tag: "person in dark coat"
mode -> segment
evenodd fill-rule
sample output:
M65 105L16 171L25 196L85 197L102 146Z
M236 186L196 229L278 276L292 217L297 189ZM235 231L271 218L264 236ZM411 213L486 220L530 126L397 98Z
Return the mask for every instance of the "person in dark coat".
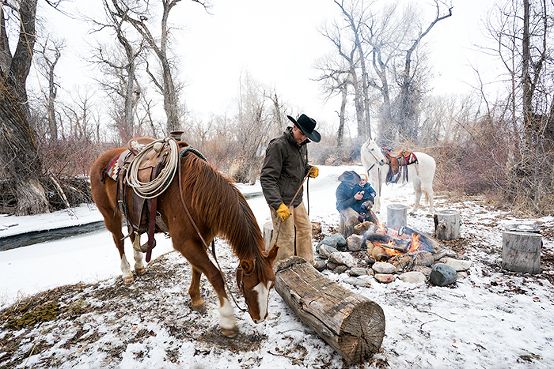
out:
M360 181L360 175L354 171L344 171L339 177L340 183L336 191L336 207L339 212L340 216L339 230L345 238L353 234L355 230L354 227L366 219L365 218L361 220L359 218L362 211L363 198L365 192L356 188ZM377 220L372 218L368 220L375 222ZM372 211L368 211L368 215L372 215Z
M297 120L288 115L288 119L293 123L293 127L288 127L282 135L270 141L266 153L260 177L260 181L263 193L270 209L273 226L273 234L270 247L277 242L279 249L276 261L286 259L295 255L303 258L312 264L314 260L312 240L312 228L310 220L303 202L303 182L308 175L314 179L318 174L318 168L308 164L308 156L307 145L310 141L319 142L322 136L315 130L317 122L303 113Z
M356 192L362 192L363 194L362 201L361 199L360 209L354 209L360 213L358 218L360 222L367 220L374 222L370 211L373 205L374 201L374 197L376 196L376 192L368 181L368 176L364 173L359 173L360 179L359 184L356 184L353 191Z

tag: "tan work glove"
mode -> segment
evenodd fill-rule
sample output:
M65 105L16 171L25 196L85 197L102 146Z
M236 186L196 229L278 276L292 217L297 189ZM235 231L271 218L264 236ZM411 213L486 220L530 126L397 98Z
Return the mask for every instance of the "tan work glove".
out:
M316 178L318 175L319 171L317 167L315 166L311 166L310 164L309 176L312 178Z
M284 221L291 216L291 213L287 206L283 203L282 202L276 212L281 219L283 221Z

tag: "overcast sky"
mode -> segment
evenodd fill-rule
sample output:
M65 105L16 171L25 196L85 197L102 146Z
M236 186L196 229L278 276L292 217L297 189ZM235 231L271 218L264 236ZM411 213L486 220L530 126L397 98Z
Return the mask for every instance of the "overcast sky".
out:
M330 0L211 0L213 6L209 15L199 4L184 0L177 4L170 14L170 22L179 28L174 31L176 52L180 55L181 79L186 82L185 97L188 107L196 116L207 118L211 113L220 114L234 110L234 100L237 96L241 75L248 73L257 81L274 90L293 109L292 114L306 113L321 122L337 120L335 112L340 107L338 99L324 105L318 83L311 80L317 76L314 66L314 61L334 50L329 42L317 31L324 21L338 17L338 7ZM431 52L430 62L433 66L434 79L432 85L436 93L467 93L475 83L470 64L492 73L493 65L473 47L482 39L482 22L492 3L481 0L453 0L453 16L437 24L426 38ZM74 55L83 53L83 46L93 38L86 33L88 27L57 14L49 17L47 21L54 23L55 32L68 39L67 53ZM67 56L60 64L58 71L65 86L84 83L88 70L72 56ZM76 1L68 9L76 7L82 12L90 14L96 9L101 9L101 0ZM415 0L423 8L433 9L433 2L429 0ZM66 24L72 24L70 33L68 28ZM429 21L435 16L431 12ZM97 88L89 84L88 88Z

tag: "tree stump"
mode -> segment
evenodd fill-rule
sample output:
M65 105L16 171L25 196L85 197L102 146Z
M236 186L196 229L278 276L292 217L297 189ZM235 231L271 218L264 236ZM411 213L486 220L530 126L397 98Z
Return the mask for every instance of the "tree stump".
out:
M272 221L267 221L269 222L264 223L263 228L263 237L265 242L266 250L266 251L270 249L270 244L273 232L273 225Z
M324 340L347 361L353 364L361 363L372 357L380 349L385 331L385 317L382 308L376 303L362 296L348 290L325 277L303 259L298 257L292 257L276 264L276 282L275 289L295 314Z
M460 238L460 227L461 221L460 214L458 211L450 209L444 209L446 210L436 211L434 215L435 233L435 237L440 240L454 240Z
M503 235L502 262L502 267L507 270L517 272L540 273L540 261L542 241L542 236L536 233L505 231Z
M387 227L394 229L398 229L401 227L406 226L407 210L407 206L400 204L389 204L387 207Z

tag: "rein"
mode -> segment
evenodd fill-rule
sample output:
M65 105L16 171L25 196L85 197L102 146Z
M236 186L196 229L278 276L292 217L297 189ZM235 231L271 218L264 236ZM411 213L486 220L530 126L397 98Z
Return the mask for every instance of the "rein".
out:
M184 209L188 217L199 237L206 250L210 250L219 271L222 276L223 281L225 286L234 302L237 308L243 312L246 312L247 310L240 307L226 281L225 276L222 271L216 256L215 249L215 240L212 240L212 246L211 250L203 237L194 220L186 204L182 193L181 178L181 165L178 165L178 177L179 193L181 202ZM204 156L196 150L191 148L186 151L187 147L185 147L180 154L181 159L186 152L190 151L197 155L200 158L207 162Z
M300 190L305 182L309 177L309 173L310 175L309 171L304 178L301 184L297 190L294 196L288 206L290 208L292 205ZM281 221L281 222L277 231L277 233L274 244L276 244L278 239L282 224L285 221ZM309 205L308 206L309 208Z

